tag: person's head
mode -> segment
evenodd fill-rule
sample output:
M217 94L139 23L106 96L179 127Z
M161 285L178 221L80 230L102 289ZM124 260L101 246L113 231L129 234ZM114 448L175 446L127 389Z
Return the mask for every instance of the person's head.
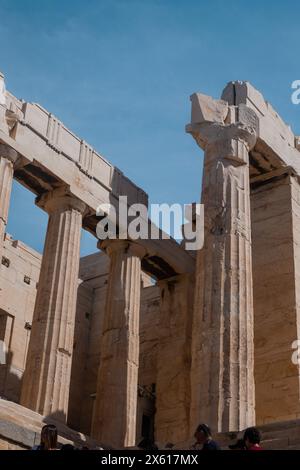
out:
M64 451L71 451L75 450L75 447L71 444L65 444L61 446L61 450Z
M197 428L195 432L194 436L197 441L197 443L202 444L206 442L207 440L211 439L212 436L210 428L205 424L200 424Z
M243 439L245 443L246 448L248 449L254 445L256 445L260 443L261 439L261 434L259 430L255 427L250 427L245 430Z
M236 443L228 445L229 449L234 450L246 450L246 446L244 440L245 439L238 439Z
M57 430L56 426L51 424L47 424L42 428L41 435L41 447L45 450L49 450L56 449L57 447Z
M170 442L168 442L167 444L166 442L165 448L168 449L172 449L174 446L174 444Z
M140 449L145 450L158 450L158 448L154 442L154 441L148 438L143 438L142 441L140 441L137 447Z

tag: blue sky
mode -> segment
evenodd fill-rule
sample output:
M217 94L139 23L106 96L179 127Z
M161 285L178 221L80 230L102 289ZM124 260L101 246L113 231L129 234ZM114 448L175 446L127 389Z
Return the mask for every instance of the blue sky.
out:
M228 80L249 80L259 89L296 133L300 133L300 107L291 103L291 82L300 78L299 61L299 31L300 1L240 0L26 0L0 0L0 70L5 74L7 88L17 96L29 101L38 102L56 115L72 130L87 141L138 185L148 192L151 202L187 203L199 200L201 187L202 153L189 135L185 134L184 125L189 122L190 110L189 94L198 91L218 97ZM14 236L42 252L47 216L34 205L32 195L17 184L14 184L8 230ZM85 233L82 239L82 255L96 251L96 240Z

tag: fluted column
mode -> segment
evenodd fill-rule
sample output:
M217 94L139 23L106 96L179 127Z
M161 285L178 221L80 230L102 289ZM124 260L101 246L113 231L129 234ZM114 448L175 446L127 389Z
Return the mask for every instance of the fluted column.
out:
M25 371L23 378L21 397L21 404L44 415L50 415L65 423L67 415L73 344L80 252L80 242L82 223L82 215L85 210L85 205L67 192L64 188L60 188L44 195L37 200L37 204L49 213L49 218L34 313Z
M215 432L237 431L254 424L255 418L254 383L253 304L249 172L249 150L254 146L256 139L256 117L253 111L245 107L239 108L227 109L232 123L216 122L201 122L188 129L205 150L202 192L202 202L204 206L205 232L204 247L198 254L196 273L196 294L194 312L191 387L191 415L192 429L200 422L208 422ZM210 110L214 108L214 103L210 103Z
M100 363L98 374L97 388L92 427L92 436L102 442L120 448L135 445L139 354L139 321L141 277L141 258L145 253L143 248L136 243L120 240L103 241L100 247L105 248L110 258L110 268L106 299L105 316L103 322Z
M10 201L11 192L13 180L14 168L14 164L16 163L18 156L17 152L13 149L5 144L0 143L0 263L1 263L3 247L4 237L6 229L8 217Z

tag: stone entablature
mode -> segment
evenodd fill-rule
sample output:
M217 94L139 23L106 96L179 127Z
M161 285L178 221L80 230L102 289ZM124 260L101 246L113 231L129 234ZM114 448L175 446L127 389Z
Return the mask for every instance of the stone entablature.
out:
M14 178L38 196L45 192L54 190L63 185L68 187L71 194L86 204L87 212L83 220L83 228L87 230L96 236L96 226L100 219L96 214L99 205L103 203L111 203L119 213L118 196L123 195L127 196L127 204L141 203L148 207L148 195L125 176L122 172L107 161L88 144L74 134L60 121L38 104L29 103L18 99L7 91L6 96L6 108L1 105L1 110L5 109L5 122L0 123L0 142L6 143L18 152L19 160L14 172ZM143 270L156 277L165 278L177 273L194 272L194 259L174 240L138 240L146 250L146 255L143 260ZM10 128L6 125L10 118ZM146 223L151 224L148 219Z
M8 93L8 108L18 109L18 113L16 117L17 121L14 128L14 137L17 142L20 138L20 143L26 142L27 136L33 138L38 146L38 137L51 149L58 154L60 154L70 161L76 164L81 171L111 193L116 198L121 194L127 195L129 204L137 202L147 205L148 201L148 195L125 176L122 171L115 167L109 162L86 142L78 137L70 130L57 118L37 103L30 103L19 100L12 95ZM37 155L33 158L43 164L42 159Z

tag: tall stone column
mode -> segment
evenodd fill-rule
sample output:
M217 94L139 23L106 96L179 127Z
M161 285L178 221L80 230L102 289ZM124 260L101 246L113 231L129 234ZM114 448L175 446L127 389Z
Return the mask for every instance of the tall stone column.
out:
M44 195L37 200L37 204L49 213L49 218L36 300L25 372L23 378L21 394L21 404L43 415L50 416L65 423L67 415L73 344L80 252L80 242L82 223L82 216L85 210L85 204L69 194L64 188L60 188Z
M3 247L4 237L6 229L7 224L10 201L11 192L13 180L14 168L14 164L16 163L18 156L17 152L13 149L5 144L0 143L0 263L1 263Z
M191 357L191 326L193 314L193 302L194 280L192 275L182 274L158 282L160 289L160 301L158 341L159 347L156 368L155 436L158 442L186 442L190 437L189 423L190 419L190 379Z
M191 388L191 415L192 431L199 422L207 422L215 432L236 431L253 424L255 419L254 377L253 310L249 173L249 150L254 146L256 139L257 119L255 113L244 106L228 108L227 103L210 99L201 95L194 95L192 99L194 108L192 116L198 120L187 129L205 151L202 193L202 202L204 206L205 234L204 247L198 254L196 273L196 290L194 312Z
M141 259L145 253L145 249L136 243L123 240L111 240L100 243L100 247L106 251L110 257L110 269L107 290L106 304L102 335L100 363L99 367L96 396L92 427L92 436L100 442L109 444L117 448L121 448L135 445L137 402L139 351L139 325L141 274Z

